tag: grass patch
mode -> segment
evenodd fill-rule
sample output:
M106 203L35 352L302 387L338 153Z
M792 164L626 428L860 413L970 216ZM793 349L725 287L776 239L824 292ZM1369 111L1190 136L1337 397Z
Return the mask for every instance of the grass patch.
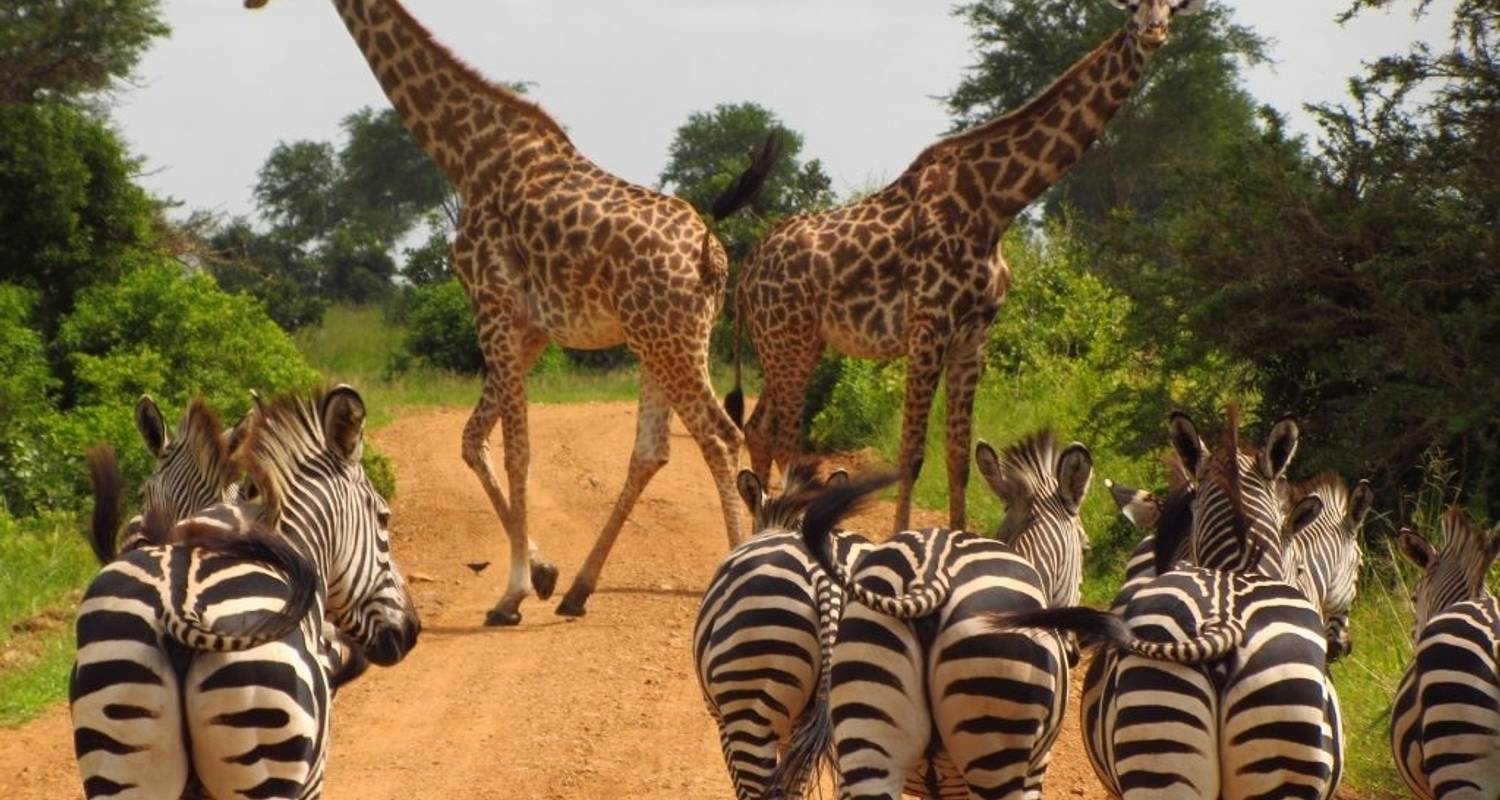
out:
M79 531L80 522L73 514L57 513L17 520L0 512L0 726L22 723L65 696L74 648L72 622L78 589L98 570L92 554Z
M1340 697L1345 740L1346 759L1344 786L1369 795L1404 797L1405 787L1396 771L1390 754L1389 733L1391 707L1398 685L1411 658L1412 609L1406 591L1398 585L1392 588L1387 578L1368 576L1361 586L1351 618L1354 652L1333 666L1331 672Z

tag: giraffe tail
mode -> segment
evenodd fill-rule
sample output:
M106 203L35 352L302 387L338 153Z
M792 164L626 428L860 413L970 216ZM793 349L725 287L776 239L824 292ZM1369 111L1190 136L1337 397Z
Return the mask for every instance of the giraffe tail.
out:
M725 411L739 429L744 431L744 410L745 404L742 386L742 316L737 306L733 315L731 336L734 370L734 389L725 397L724 404Z
M714 201L710 208L710 216L715 220L722 220L732 215L754 201L764 189L770 175L780 160L784 150L784 136L780 128L773 128L757 153L753 154L751 163Z
M1083 644L1100 644L1149 659L1192 665L1209 663L1224 658L1243 642L1244 628L1234 620L1214 620L1203 622L1196 635L1182 641L1168 642L1151 642L1137 638L1122 618L1112 613L1084 607L1058 607L1025 612L989 614L986 620L991 629L999 631L1033 628L1074 633Z

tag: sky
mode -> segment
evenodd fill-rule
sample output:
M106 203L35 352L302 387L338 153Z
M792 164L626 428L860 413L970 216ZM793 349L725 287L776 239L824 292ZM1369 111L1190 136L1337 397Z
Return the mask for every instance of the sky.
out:
M950 0L407 0L407 7L455 52L495 80L533 82L532 96L565 125L581 150L599 165L635 182L655 186L674 132L690 113L728 102L754 101L766 105L806 138L804 154L822 159L840 194L886 182L950 124L939 97L953 89L975 57L967 27L950 13ZM258 12L245 11L238 0L164 0L172 37L156 45L141 63L135 86L119 94L114 119L136 154L144 158L142 181L155 193L183 202L186 208L228 215L253 214L254 175L277 141L337 139L341 118L365 105L387 106L370 71L330 4L321 0L275 0ZM1363 61L1406 49L1415 40L1442 43L1455 0L1436 0L1429 15L1416 21L1406 9L1384 14L1368 13L1342 28L1333 21L1346 0L1234 0L1235 19L1273 40L1274 63L1247 71L1250 93L1290 115L1295 130L1313 133L1304 103L1339 100Z

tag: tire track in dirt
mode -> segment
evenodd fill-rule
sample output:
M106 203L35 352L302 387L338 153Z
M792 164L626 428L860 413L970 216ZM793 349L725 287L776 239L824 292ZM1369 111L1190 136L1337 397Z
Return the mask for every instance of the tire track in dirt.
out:
M563 569L556 599L527 602L519 628L489 630L479 624L501 591L507 556L501 527L459 453L467 409L425 409L408 413L370 436L396 463L399 490L393 517L396 556L412 579L426 627L420 644L401 666L373 670L338 696L327 796L332 800L403 800L545 798L730 798L717 738L692 670L690 640L699 594L727 549L721 515L704 460L679 423L673 423L672 460L654 479L625 527L585 619L567 621L551 613L606 517L624 477L634 436L635 405L616 403L532 407L530 517L544 554ZM39 800L80 797L65 706L19 728L0 730L0 798ZM1049 797L1105 798L1079 747L1075 696L1048 775ZM892 510L884 504L860 521L866 530L882 530ZM478 577L463 564L486 559L494 563ZM918 514L920 524L939 524L940 516Z

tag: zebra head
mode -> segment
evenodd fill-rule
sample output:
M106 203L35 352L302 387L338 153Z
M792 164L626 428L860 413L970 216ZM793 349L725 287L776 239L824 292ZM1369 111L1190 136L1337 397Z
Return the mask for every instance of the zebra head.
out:
M1293 487L1291 497L1295 509L1306 496L1317 496L1323 506L1312 522L1292 535L1291 542L1295 563L1295 582L1313 604L1320 607L1328 639L1330 661L1352 652L1353 647L1348 624L1362 560L1360 533L1374 499L1373 490L1368 481L1361 480L1351 493L1342 477L1332 474L1325 474Z
M1295 421L1287 417L1274 424L1262 450L1240 445L1237 409L1230 408L1223 445L1216 451L1210 451L1189 418L1180 412L1172 416L1169 427L1172 445L1192 493L1190 518L1180 520L1173 531L1159 525L1156 543L1159 565L1165 552L1175 552L1186 535L1186 558L1199 567L1240 572L1254 572L1280 579L1289 579L1287 535L1312 521L1321 509L1321 501L1315 496L1303 498L1300 506L1288 515L1289 489L1285 475L1298 446L1299 430Z
M224 500L237 477L238 470L231 457L232 431L226 435L217 417L200 398L191 402L177 428L175 437L169 437L160 409L149 395L143 395L138 402L134 416L136 427L156 463L152 472L141 487L141 512L143 517L156 514L173 521L183 519L202 509Z
M786 473L780 494L773 498L752 470L742 470L736 481L737 489L753 520L752 532L758 533L770 530L799 530L806 507L825 489L847 484L849 477L845 470L834 470L827 479L818 479L816 461L802 461L791 466Z
M327 585L327 613L336 626L376 664L386 666L399 662L416 642L421 622L403 576L391 557L389 535L390 507L374 488L362 468L364 402L355 389L342 385L309 398L289 397L258 407L240 452L263 509L262 516L310 553Z
M1453 506L1444 516L1441 523L1442 542L1440 550L1410 528L1403 528L1397 539L1398 548L1405 557L1421 570L1422 574L1414 588L1412 598L1415 612L1414 639L1426 626L1431 617L1453 603L1480 598L1488 594L1486 579L1489 568L1500 553L1500 523L1487 533L1481 527L1474 524L1463 510Z
M1075 442L1059 453L1052 432L1045 430L1015 444L999 455L989 443L982 441L976 446L976 460L980 472L1007 508L995 538L1015 548L1036 567L1048 593L1049 606L1073 606L1080 601L1083 555L1089 548L1088 538L1078 515L1092 476L1092 459L1087 447Z

